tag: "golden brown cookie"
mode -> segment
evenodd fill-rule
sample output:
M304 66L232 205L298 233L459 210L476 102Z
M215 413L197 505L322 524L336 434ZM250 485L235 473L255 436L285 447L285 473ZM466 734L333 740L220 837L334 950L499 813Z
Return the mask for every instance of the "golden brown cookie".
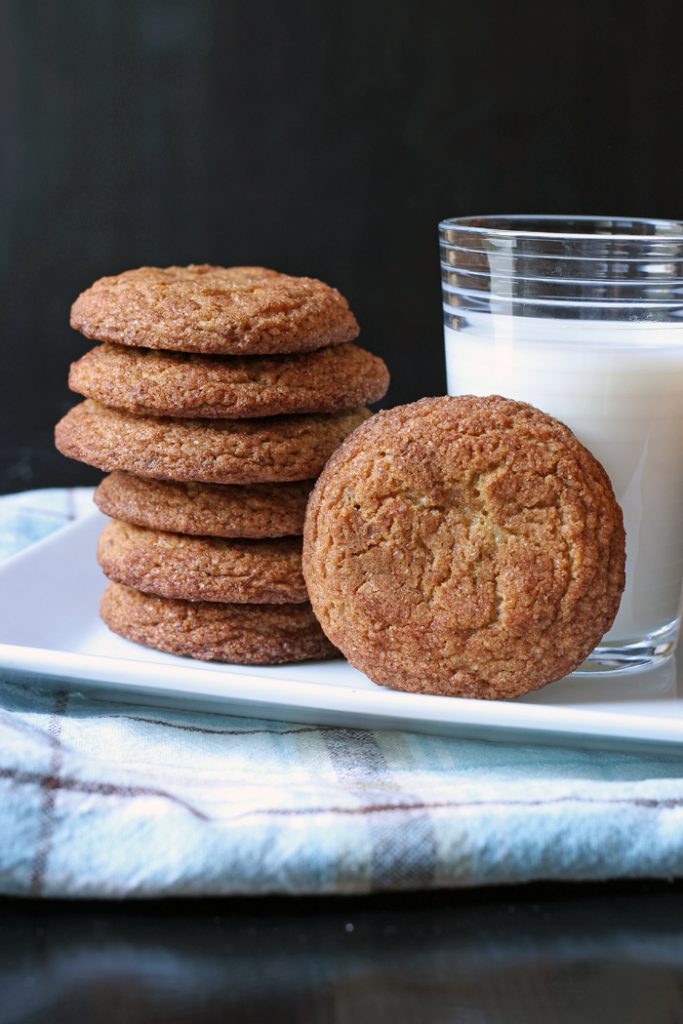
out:
M364 408L328 415L287 416L244 420L202 420L139 416L110 409L91 400L86 400L69 411L56 427L55 444L62 454L108 471L121 470L145 477L183 481L238 484L302 480L316 477L332 452L348 433L371 414Z
M300 603L308 600L301 567L301 539L294 537L258 540L232 540L187 536L147 529L112 520L104 529L99 540L97 555L100 566L109 578L144 592L172 598L233 603Z
M305 277L294 277L260 267L222 267L206 265L192 265L185 267L143 267L98 280L77 298L71 310L71 326L92 339L149 348L194 352L232 354L256 354L302 352L353 340L360 330L345 298L335 289L318 280Z
M197 659L221 661L239 664L276 664L314 659L327 659L339 656L322 631L313 614L310 604L274 605L215 604L207 602L191 602L148 595L119 584L110 583L102 598L99 610L103 620L112 631L129 640L177 655L186 655Z
M106 344L92 350L71 366L69 385L72 390L110 407L135 413L179 417L237 418L304 413L332 413L379 400L386 392L390 377L383 361L355 345L345 344L299 355L252 357L190 355L186 353L164 352Z
M116 519L143 527L185 534L213 537L270 538L302 534L306 503L314 481L273 484L231 485L180 483L141 478L124 472L116 472L104 478L95 492L94 500L102 512Z
M624 583L624 533L621 513L605 470L564 425L529 405L496 396L481 398L468 396L427 399L378 414L353 433L330 459L309 500L304 533L304 573L314 611L331 641L375 682L410 691L481 698L512 698L566 675L580 664L614 622Z

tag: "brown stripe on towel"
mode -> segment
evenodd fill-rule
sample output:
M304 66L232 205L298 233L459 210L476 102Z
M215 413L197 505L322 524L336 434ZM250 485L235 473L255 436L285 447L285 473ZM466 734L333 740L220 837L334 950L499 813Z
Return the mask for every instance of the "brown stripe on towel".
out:
M144 716L130 715L124 714L111 716L125 719L130 721L156 725L168 728L203 734L234 736L246 736L262 734L274 736L288 735L306 732L316 732L334 727L314 726L298 726L285 729L267 728L226 729L195 726L188 723L175 722Z
M17 769L0 767L0 779L6 779L21 785L36 785L54 792L59 791L124 798L155 797L165 799L181 807L196 818L205 821L212 820L208 815L180 797L159 788L138 786L124 786L106 782L84 781L63 777L58 778L38 772L27 772Z

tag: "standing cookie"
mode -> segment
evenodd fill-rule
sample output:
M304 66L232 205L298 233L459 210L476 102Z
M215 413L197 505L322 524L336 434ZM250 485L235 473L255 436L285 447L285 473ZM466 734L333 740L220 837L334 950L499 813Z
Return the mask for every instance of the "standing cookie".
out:
M328 637L354 665L379 683L405 690L481 698L511 698L568 674L585 659L614 621L624 584L625 542L621 513L605 470L564 425L531 406L499 397L469 397L428 399L380 413L352 433L330 459L309 500L304 535L304 574L313 608Z

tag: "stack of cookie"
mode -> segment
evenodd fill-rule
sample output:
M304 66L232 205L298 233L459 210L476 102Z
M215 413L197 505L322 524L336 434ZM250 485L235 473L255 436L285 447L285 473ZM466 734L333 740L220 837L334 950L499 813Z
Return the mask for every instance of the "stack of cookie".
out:
M101 536L97 557L110 582L100 609L108 627L126 638L176 654L241 663L275 663L333 656L334 650L317 623L310 606L301 568L301 539L307 496L333 449L371 413L363 406L384 396L389 378L383 361L351 343L360 329L342 294L318 280L292 277L261 268L188 267L141 268L95 282L74 304L70 323L87 337L102 342L71 367L69 387L85 397L56 427L56 443L61 453L109 472L94 497L101 510L113 517Z

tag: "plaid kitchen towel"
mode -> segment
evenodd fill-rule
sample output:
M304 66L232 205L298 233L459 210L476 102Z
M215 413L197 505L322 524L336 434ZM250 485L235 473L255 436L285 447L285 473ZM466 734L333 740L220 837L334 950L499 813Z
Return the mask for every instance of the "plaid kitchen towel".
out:
M683 873L683 764L680 759L431 737L407 733L320 727L140 707L85 699L66 687L59 692L0 682L0 891L7 894L92 897L290 893L329 894L518 882L536 879L602 879L611 877L674 876ZM0 549L6 557L88 508L91 492L50 490L0 499Z

